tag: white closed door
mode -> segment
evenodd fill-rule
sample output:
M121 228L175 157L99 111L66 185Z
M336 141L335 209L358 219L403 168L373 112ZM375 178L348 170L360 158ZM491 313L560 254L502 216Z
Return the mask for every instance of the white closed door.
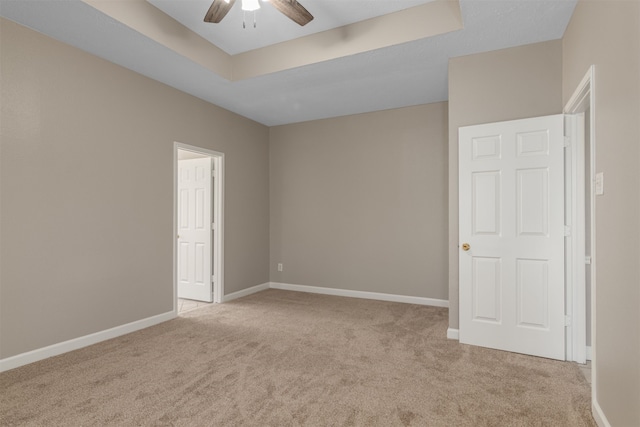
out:
M212 302L212 202L211 198L212 178L212 161L211 157L178 161L178 228L177 261L178 297L208 302Z
M549 116L459 128L459 288L460 342L480 346L561 360L565 360L564 195L564 148L563 115Z

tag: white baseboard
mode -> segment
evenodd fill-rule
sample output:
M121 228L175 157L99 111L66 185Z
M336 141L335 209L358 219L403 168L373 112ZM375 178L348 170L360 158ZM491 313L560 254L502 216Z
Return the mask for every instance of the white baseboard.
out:
M457 329L448 328L447 331L447 338L450 339L455 340L459 340L459 330Z
M592 402L592 414L596 423L599 427L611 427L611 425L608 421L598 402L594 399Z
M592 360L592 347L590 346L586 346L586 359L590 361Z
M347 290L312 286L301 285L271 282L269 288L276 289L303 292L357 298L406 303L421 305L444 307L448 308L450 303L446 300L434 299L429 298L409 296L381 293L362 291Z
M69 340L0 360L0 372L2 372L78 349L155 325L177 317L175 310L165 313L81 337ZM328 288L280 283L268 282L232 293L223 297L223 302L227 302L271 288L277 289L340 296L424 305L448 308L449 302L445 300L370 292Z
M149 327L172 319L176 317L176 311L172 311L105 330L38 349L20 354L0 360L0 372L2 372L58 355L75 350Z
M270 283L265 283L258 285L229 294L223 296L223 302L227 302L243 297L265 290L270 288Z

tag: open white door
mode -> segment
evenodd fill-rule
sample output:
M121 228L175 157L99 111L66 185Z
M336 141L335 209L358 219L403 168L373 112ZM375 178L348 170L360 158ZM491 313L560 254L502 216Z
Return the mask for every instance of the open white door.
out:
M564 213L564 150L563 115L550 116L459 128L459 225L460 247L459 280L460 343L470 344L561 360L565 360Z
M212 202L211 198L212 176L212 161L210 157L201 158L178 161L178 180L177 195L178 209L177 228L178 232L177 257L177 274L178 282L177 287L178 297L208 302L212 302Z

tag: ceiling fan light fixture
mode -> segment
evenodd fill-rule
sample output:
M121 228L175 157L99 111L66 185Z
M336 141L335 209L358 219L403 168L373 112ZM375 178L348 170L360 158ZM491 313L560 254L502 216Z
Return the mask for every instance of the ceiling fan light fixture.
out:
M242 0L242 10L247 11L254 11L260 9L260 7L259 0Z
M261 0L270 2L277 10L299 25L304 26L314 19L313 15L306 10L297 0ZM237 0L213 0L209 9L205 15L204 21L210 23L220 23L234 5ZM259 0L240 0L242 9L244 13L249 12L254 12L254 28L255 26L255 13L260 7Z

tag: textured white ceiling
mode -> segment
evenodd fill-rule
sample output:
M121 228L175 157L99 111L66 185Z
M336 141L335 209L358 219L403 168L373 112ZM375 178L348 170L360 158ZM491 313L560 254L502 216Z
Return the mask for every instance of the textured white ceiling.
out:
M237 0L233 7L221 22L217 24L207 23L202 20L213 0L146 0L182 24L229 54L233 55L331 29L427 3L434 0L300 0L300 2L315 18L303 28L279 12L265 0L260 0L261 8L255 13L256 27L253 27L254 13L243 14L240 4L242 0ZM244 18L246 22L246 29L242 24Z
M449 58L459 56L561 38L573 12L577 0L461 0L460 5L465 29L441 35L235 82L228 81L188 59L79 1L58 0L0 0L0 15L137 72L266 125L270 126L442 101L448 99L447 67Z

